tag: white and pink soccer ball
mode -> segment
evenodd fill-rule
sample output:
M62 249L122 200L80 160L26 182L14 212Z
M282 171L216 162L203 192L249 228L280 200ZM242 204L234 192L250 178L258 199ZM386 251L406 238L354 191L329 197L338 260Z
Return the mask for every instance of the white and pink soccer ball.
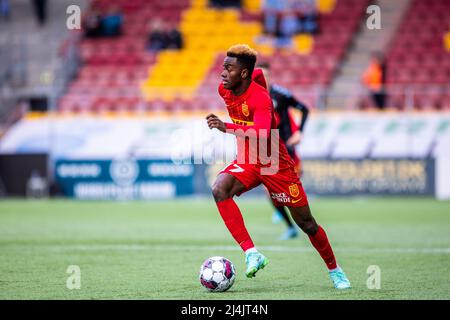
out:
M236 274L235 268L231 261L223 257L219 256L215 256L209 258L205 260L201 266L200 271L199 279L201 284L209 291L214 292L223 292L229 289L233 284L235 280Z

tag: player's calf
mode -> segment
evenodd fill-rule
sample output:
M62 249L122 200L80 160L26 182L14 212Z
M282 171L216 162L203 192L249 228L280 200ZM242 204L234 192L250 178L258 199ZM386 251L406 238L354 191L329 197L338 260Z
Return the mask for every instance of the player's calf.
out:
M289 209L291 213L292 217L295 222L300 228L300 229L308 235L311 236L317 233L318 229L318 225L315 220L312 216L308 205L303 207L296 207L294 208L290 207Z

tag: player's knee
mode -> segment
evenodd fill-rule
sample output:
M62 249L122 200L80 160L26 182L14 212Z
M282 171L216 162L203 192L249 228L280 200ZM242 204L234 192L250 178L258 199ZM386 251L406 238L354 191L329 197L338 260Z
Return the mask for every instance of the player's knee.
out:
M217 182L213 184L212 189L212 193L215 200L217 202L223 201L229 198L230 198L229 192L228 191L226 187L221 183L220 183Z
M301 226L300 226L303 231L307 234L309 235L313 235L317 232L318 228L317 223L314 221L305 221L307 222L303 222Z

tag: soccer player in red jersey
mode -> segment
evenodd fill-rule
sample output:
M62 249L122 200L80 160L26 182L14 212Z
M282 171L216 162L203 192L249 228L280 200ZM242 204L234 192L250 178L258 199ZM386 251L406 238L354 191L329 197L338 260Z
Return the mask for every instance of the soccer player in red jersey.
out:
M257 250L247 230L241 213L233 198L261 184L267 188L275 205L287 206L294 220L301 229L308 235L311 242L326 264L335 288L341 289L350 288L350 283L342 269L338 266L332 249L325 232L321 226L317 224L311 213L307 198L286 147L277 134L273 105L268 91L263 87L252 81L252 73L255 66L257 53L247 45L235 45L229 49L223 63L222 82L219 86L219 93L225 101L229 115L233 123L226 123L222 121L214 114L210 114L205 118L210 129L215 128L223 132L235 135L237 139L237 159L219 173L212 187L212 191L218 210L225 224L233 237L245 253L246 259L246 276L250 278L255 276L257 271L264 268L268 263L268 259ZM270 156L269 162L261 147L265 145Z
M285 145L288 152L294 162L297 173L301 176L301 161L295 149L296 145L300 143L302 136L303 129L309 114L309 110L307 106L301 102L297 100L289 90L276 84L271 84L271 78L270 65L267 63L260 63L251 76L253 80L264 87L268 90L272 99L280 137ZM274 224L280 220L283 219L287 226L286 230L279 239L285 240L297 237L298 233L297 229L284 206L277 206L273 218ZM295 108L301 112L300 124L298 126L289 110L291 108Z

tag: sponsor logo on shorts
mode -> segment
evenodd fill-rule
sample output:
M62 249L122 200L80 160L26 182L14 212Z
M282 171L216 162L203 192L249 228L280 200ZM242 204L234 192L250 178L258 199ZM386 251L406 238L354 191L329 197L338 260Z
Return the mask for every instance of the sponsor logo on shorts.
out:
M281 203L287 203L291 202L291 198L285 193L271 193L271 198Z
M236 164L233 164L233 169L229 169L230 172L237 173L244 172L244 169Z
M300 192L297 184L293 183L295 184L290 185L289 188L289 192L292 197L296 198L299 194Z

